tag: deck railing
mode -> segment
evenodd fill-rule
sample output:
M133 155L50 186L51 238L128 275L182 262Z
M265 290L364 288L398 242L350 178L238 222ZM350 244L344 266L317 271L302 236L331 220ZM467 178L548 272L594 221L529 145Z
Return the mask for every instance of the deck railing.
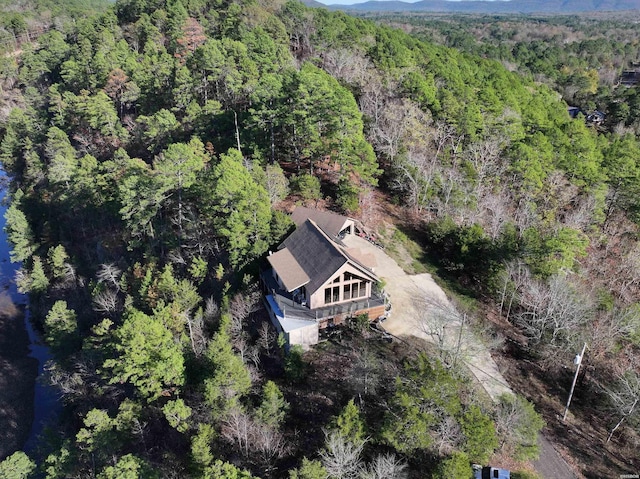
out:
M349 316L359 311L383 305L385 304L384 297L375 293L369 298L365 298L344 303L314 309L310 309L298 302L279 293L275 289L270 288L272 296L278 305L285 318L299 319L310 321L320 321L333 318L337 316Z

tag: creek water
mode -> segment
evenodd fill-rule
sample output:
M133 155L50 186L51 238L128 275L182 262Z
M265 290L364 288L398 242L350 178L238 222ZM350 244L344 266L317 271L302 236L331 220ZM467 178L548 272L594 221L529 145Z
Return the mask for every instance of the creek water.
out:
M45 426L53 420L60 410L61 405L56 391L41 380L45 363L51 358L50 352L31 323L27 296L18 292L15 282L15 274L20 265L10 262L10 248L4 228L6 223L4 215L8 207L6 203L6 188L8 180L4 172L0 168L0 285L10 296L14 304L24 311L24 326L28 334L30 351L29 356L38 360L38 378L35 382L33 421L29 435L22 449L28 453L34 451L37 444L38 437L42 433Z

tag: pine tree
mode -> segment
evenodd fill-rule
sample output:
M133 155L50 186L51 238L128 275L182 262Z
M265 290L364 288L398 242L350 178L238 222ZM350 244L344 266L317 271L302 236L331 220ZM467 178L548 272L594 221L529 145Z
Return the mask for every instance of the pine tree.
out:
M104 368L111 371L110 383L116 383L129 382L135 386L142 397L151 402L158 398L165 392L175 392L185 381L184 359L179 345L174 342L171 332L156 317L150 317L144 313L131 308L126 312L124 322L116 332L116 340L113 346L119 356L105 361Z
M337 417L332 422L332 428L351 442L356 443L362 442L365 438L365 425L360 415L360 411L352 398Z
M219 417L237 404L240 397L247 393L251 386L251 380L248 371L239 357L233 352L228 331L230 319L226 314L221 320L220 329L214 336L208 348L207 356L213 367L213 373L211 377L205 380L205 398L212 410L213 417Z
M18 190L14 195L11 204L4 214L6 222L5 231L13 247L10 253L10 258L12 262L23 262L29 259L35 251L37 247L35 243L31 227L25 215L20 208L20 201L23 196L22 191Z
M279 427L284 419L289 408L289 404L284 398L282 393L276 384L272 381L267 381L263 387L262 402L260 406L256 411L256 417L264 424L275 427Z

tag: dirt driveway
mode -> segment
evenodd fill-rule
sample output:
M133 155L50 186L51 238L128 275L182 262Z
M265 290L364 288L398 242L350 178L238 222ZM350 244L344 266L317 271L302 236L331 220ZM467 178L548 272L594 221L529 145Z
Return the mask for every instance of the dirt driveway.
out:
M461 350L461 358L494 401L503 393L513 393L490 354L487 346L467 327L461 327L464 320L462 315L456 313L443 290L436 284L430 274L407 275L399 265L382 250L364 239L354 235L348 235L343 242L350 248L359 248L362 252L374 255L378 264L374 272L386 282L385 291L389 294L392 306L391 316L384 322L384 328L396 337L415 336L431 342L441 342L440 346L450 349ZM534 463L536 470L546 479L574 479L575 475L546 438L541 435L539 439L540 443L540 459ZM439 315L450 318L450 322L432 320Z
M416 336L431 342L439 342L446 348L452 350L460 350L460 357L468 366L490 396L495 400L502 394L512 392L489 353L488 348L479 341L467 327L460 329L463 319L456 312L443 291L434 281L430 274L407 275L399 265L382 250L362 238L350 235L343 241L351 248L358 248L362 251L374 255L377 261L376 274L386 281L385 291L389 294L392 306L391 316L384 323L384 329L395 336ZM433 316L445 315L450 312L452 317L446 322L444 317L437 325L431 322Z

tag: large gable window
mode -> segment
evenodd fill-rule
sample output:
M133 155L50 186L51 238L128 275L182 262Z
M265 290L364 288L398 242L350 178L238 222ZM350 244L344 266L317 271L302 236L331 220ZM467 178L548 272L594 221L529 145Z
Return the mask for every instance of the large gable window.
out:
M338 286L334 286L336 287L331 287L325 288L325 304L335 303L340 301L340 287Z
M362 281L365 279L348 272L345 272L344 275L344 282L358 281Z

